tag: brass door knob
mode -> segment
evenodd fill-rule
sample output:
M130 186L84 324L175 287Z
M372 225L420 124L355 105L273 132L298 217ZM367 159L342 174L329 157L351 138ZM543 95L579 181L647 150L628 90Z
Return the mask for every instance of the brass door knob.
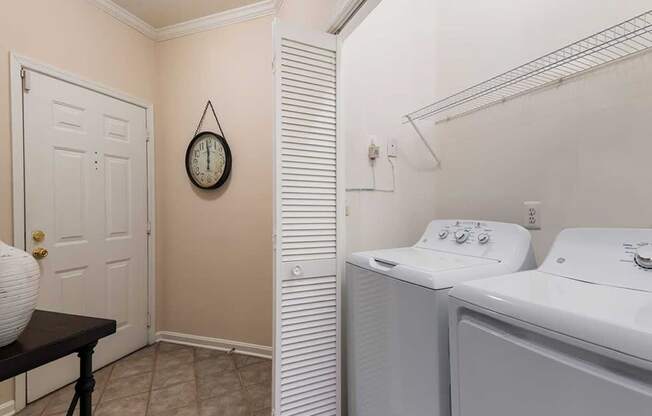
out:
M34 258L38 259L42 259L48 256L48 250L44 248L40 247L37 247L33 249L32 254Z
M32 237L34 241L39 242L43 241L45 238L45 234L44 232L40 230L37 230L32 232Z

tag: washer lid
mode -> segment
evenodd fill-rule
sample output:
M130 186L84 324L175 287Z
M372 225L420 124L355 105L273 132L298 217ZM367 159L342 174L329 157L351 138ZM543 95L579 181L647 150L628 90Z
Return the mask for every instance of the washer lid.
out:
M401 248L371 251L355 253L350 256L348 262L360 267L383 274L387 276L433 289L439 289L451 287L458 274L465 272L470 268L479 268L472 276L477 278L487 276L493 276L507 271L502 268L500 262L496 260L461 255L416 247ZM493 267L497 267L492 274ZM491 267L488 271L485 266Z
M468 282L451 289L451 296L471 304L541 327L652 362L652 293L584 282L538 271L530 271Z

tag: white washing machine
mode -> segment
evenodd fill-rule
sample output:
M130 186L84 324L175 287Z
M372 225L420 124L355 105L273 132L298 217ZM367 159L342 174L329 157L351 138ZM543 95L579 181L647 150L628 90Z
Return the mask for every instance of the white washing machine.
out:
M569 229L560 233L544 263L538 270L465 283L451 290L450 328L451 334L452 407L454 416L648 416L652 415L652 229Z
M431 222L419 242L412 247L354 253L347 262L346 283L346 349L349 416L442 416L450 414L448 335L448 292L453 285L467 280L493 276L536 267L529 232L517 225L493 222L452 220Z

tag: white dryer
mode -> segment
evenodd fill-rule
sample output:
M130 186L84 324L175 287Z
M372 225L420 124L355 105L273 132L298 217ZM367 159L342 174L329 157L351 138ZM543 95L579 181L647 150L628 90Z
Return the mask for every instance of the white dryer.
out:
M448 292L453 285L467 280L499 275L536 267L532 250L530 233L518 225L483 221L431 221L420 241L412 247L353 253L347 262L345 324L347 328L346 350L349 416L444 416L450 414L448 336Z
M652 229L569 229L560 233L544 263L538 270L465 283L451 290L450 328L451 336L452 407L454 416L545 416L556 415L589 416L652 416Z

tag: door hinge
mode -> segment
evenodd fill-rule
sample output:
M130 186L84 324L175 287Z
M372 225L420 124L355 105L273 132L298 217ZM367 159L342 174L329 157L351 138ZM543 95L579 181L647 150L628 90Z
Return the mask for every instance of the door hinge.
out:
M20 75L22 79L23 89L25 92L29 92L31 89L31 75L29 71L28 71L23 68L24 69L21 69Z
M147 316L147 328L150 328L151 326L151 315L148 311Z
M276 56L274 56L272 60L272 69L273 73L276 73Z
M151 134L149 129L147 129L146 132L146 142L149 143L151 139Z
M151 222L148 221L146 225L146 233L148 236L151 235L152 229Z

